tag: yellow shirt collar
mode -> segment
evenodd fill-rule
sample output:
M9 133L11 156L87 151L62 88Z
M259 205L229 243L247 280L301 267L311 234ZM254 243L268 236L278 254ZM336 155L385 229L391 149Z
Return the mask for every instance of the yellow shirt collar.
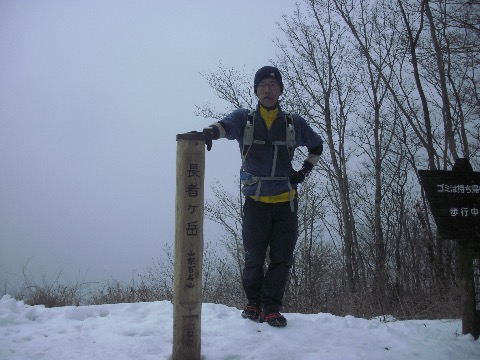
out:
M271 110L269 110L261 105L260 106L260 112L261 116L265 122L266 125L269 130L277 117L279 112L279 108L277 107Z

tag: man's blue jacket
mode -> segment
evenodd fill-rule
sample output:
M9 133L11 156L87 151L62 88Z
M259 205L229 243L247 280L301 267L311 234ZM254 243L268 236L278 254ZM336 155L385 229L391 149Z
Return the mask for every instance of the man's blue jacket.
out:
M273 142L286 142L287 115L280 109L277 117L269 130L260 114L258 105L253 118L253 139L264 144L254 143L244 147L244 132L246 127L249 111L248 109L239 109L234 111L217 123L213 124L219 128L220 136L230 140L237 140L243 159L241 176L251 176L253 181L244 182L242 191L245 196L251 196L255 195L268 196L276 195L292 190L288 178L293 171L292 164L295 148L303 146L307 147L309 155L306 160L315 165L322 151L323 143L321 138L307 123L300 115L291 114L290 116L295 132L295 145L290 148L285 145L277 145ZM260 186L254 179L262 178ZM264 181L271 177L280 179Z

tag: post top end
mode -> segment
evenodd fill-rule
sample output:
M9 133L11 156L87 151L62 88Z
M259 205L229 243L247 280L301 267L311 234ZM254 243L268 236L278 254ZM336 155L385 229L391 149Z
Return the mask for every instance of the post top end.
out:
M176 136L176 140L203 140L201 141L205 140L205 137L203 133L201 132L193 131L188 133L178 134Z

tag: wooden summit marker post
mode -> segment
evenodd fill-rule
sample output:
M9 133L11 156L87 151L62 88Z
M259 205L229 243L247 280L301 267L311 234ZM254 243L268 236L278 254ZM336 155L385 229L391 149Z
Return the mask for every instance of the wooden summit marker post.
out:
M172 360L199 360L201 352L201 322L202 288L203 239L204 193L205 145L205 137L200 133L177 134L176 181L176 209L175 232L174 278L173 311L173 347Z
M457 159L452 171L430 170L419 170L419 175L437 227L438 236L444 240L457 240L457 248L458 278L461 296L462 334L472 334L476 340L480 334L480 315L476 308L473 260L480 258L480 172L474 172L467 159Z

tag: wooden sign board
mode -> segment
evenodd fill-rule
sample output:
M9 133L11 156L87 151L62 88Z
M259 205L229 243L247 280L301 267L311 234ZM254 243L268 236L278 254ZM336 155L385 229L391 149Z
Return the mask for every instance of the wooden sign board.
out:
M465 240L480 239L480 172L474 172L430 170L419 170L419 175L429 203L435 222L437 226L438 234L442 239L449 240Z

